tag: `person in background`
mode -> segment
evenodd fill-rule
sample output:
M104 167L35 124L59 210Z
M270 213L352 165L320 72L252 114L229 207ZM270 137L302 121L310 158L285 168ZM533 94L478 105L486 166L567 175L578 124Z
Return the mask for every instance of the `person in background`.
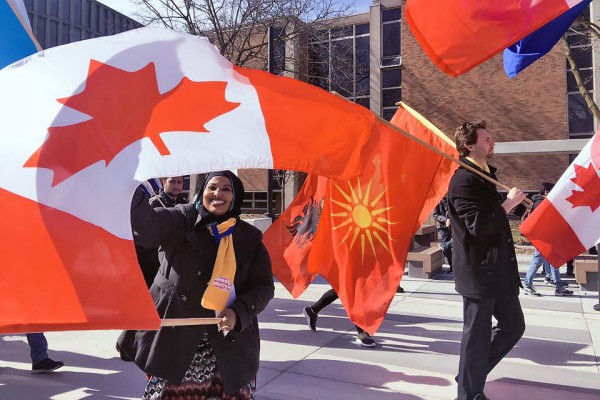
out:
M452 235L450 226L451 222L448 215L448 203L447 196L444 196L440 202L434 209L433 216L436 222L436 226L441 243L438 244L442 251L444 256L448 260L449 268L448 273L453 273L452 260Z
M550 275L545 278L547 284L555 286L555 296L568 296L573 294L573 292L566 289L564 284L561 280L559 269L552 266L550 264L541 254L537 249L535 249L530 267L525 277L524 282L523 293L527 295L541 296L533 287L533 279L540 266L544 266L544 271ZM552 183L542 181L539 193L532 197L533 205L531 211L532 212L540 205L554 186Z
M260 343L257 315L264 310L275 294L270 258L262 241L262 232L240 219L244 190L241 180L230 171L218 171L205 175L198 195L193 203L169 208L152 208L144 191L137 188L132 201L131 219L135 242L146 247L160 247L165 256L160 258L161 264L150 291L161 319L218 317L222 320L215 325L201 325L164 327L157 331L125 331L118 339L118 349L122 352L150 377L142 399L254 399L259 365Z
M512 236L507 214L525 199L525 194L514 186L508 193L507 198L503 202L494 184L461 165L457 170L451 180L448 193L448 202L453 242L453 265L456 291L463 296L463 331L457 380L458 384L458 400L487 400L484 389L488 374L510 351L525 332L525 321L518 295L521 284ZM496 168L487 164L494 152L494 141L484 121L464 123L456 129L455 138L456 146L463 162L484 175L496 179ZM492 330L492 316L497 320L497 326Z
M26 335L30 350L32 365L31 373L34 374L46 373L54 371L64 366L63 361L56 361L49 358L47 353L48 347L48 343L43 333L28 333Z
M334 289L330 289L322 295L320 299L311 306L304 308L303 312L306 318L307 324L312 331L316 331L316 322L318 317L318 313L324 308L332 303L339 298ZM355 324L357 332L357 343L364 347L371 348L376 346L376 343L372 336Z
M149 202L152 208L161 207L173 207L178 204L186 204L189 200L182 195L184 176L172 177L160 178L162 188L158 194L150 198ZM149 289L153 282L160 265L158 253L159 248L145 248L135 243L136 252L138 263L142 271L147 286Z

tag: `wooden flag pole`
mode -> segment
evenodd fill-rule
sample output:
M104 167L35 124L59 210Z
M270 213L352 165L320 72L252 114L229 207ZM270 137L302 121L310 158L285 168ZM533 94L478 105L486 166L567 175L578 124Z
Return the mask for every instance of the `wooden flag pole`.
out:
M175 318L161 319L161 327L189 326L192 325L208 325L217 324L222 321L222 318L214 317L216 318Z
M441 156L458 164L462 167L474 173L492 183L496 186L510 192L511 188L498 181L458 159L457 159L417 137L399 127L376 115L375 116L378 121L395 130L401 133L408 138L424 146L430 150ZM527 206L532 206L532 201L526 197L523 202Z
M433 152L449 160L458 164L462 167L474 173L492 183L496 186L505 190L510 191L511 188L494 179L480 171L446 153L399 127L389 122L378 115L374 114L377 120L385 125L427 148ZM533 205L532 201L526 197L522 202L525 206L530 207ZM350 101L336 92L331 92L335 95L348 101ZM397 106L400 103L396 103Z

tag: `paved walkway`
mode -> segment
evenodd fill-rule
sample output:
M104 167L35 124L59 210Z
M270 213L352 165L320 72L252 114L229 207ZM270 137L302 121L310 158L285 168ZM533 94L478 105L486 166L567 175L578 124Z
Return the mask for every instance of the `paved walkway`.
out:
M378 347L370 350L355 344L355 331L338 302L323 310L318 321L318 330L315 334L307 328L301 311L329 288L324 281L317 281L296 301L280 285L276 285L276 297L261 317L262 351L257 400L331 399L408 400L447 400L455 398L456 386L453 378L456 373L461 332L461 298L454 292L451 275L441 274L434 280L403 278L402 285L407 291L394 298L385 321L376 336ZM527 330L517 346L490 375L485 393L493 400L593 400L600 399L600 312L593 311L593 305L598 303L597 293L580 292L575 286L573 297L558 297L537 278L536 286L544 297L520 296L526 314ZM145 385L144 375L132 364L120 361L113 346L119 332L109 331L48 333L51 357L65 361L66 366L55 373L47 375L31 375L26 338L22 335L0 336L0 400L136 399L140 397ZM522 274L527 270L528 257L522 257L520 267Z

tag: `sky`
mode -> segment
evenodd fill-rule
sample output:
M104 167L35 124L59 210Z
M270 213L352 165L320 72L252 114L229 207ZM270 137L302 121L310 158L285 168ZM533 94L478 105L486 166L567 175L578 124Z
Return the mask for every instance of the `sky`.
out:
M127 16L132 16L137 8L138 7L135 3L130 0L98 0L99 2L104 4L114 9ZM342 2L355 3L355 13L362 13L367 12L369 8L372 3L372 0L339 0Z

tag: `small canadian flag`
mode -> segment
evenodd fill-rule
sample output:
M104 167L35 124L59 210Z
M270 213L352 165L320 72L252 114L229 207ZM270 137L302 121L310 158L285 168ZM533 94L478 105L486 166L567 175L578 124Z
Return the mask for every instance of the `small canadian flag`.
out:
M521 225L520 230L554 267L559 267L567 261L580 254L600 241L600 178L598 174L600 165L600 137L597 132L573 162L564 173L547 197Z

